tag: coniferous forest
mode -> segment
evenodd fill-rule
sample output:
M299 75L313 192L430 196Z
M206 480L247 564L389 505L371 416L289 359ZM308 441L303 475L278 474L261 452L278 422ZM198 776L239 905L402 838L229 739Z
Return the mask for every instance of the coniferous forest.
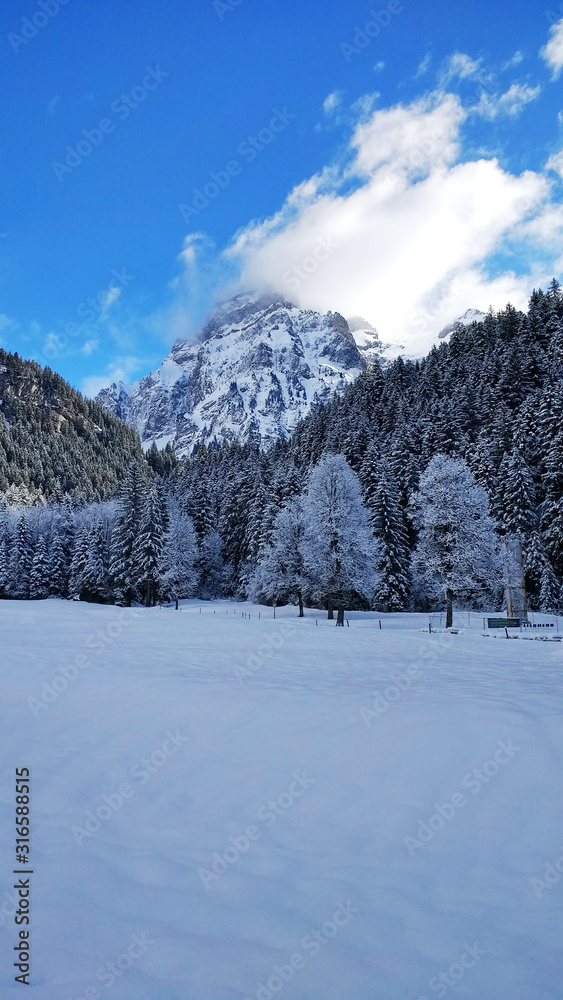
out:
M112 494L123 475L123 470L132 458L143 459L137 433L96 404L85 399L55 372L0 349L0 491L10 504L51 501L71 496L76 503L102 499Z
M526 315L511 307L456 332L420 362L400 358L383 367L374 361L342 395L312 411L291 436L262 451L254 445L230 444L201 449L189 459L178 462L170 448L143 456L136 433L73 390L54 372L1 353L0 491L0 596L20 599L55 597L124 604L229 597L332 608L372 608L387 611L440 608L447 598L475 608L502 604L504 538L517 538L522 545L526 583L532 608L560 611L563 576L563 291L554 279L547 292L534 291Z

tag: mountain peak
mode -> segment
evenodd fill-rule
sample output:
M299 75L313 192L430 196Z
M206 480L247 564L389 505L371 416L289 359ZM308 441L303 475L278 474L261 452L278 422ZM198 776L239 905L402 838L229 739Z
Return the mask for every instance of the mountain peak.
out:
M160 448L171 442L179 455L189 455L196 446L228 440L251 440L266 444L280 437L287 437L307 412L352 382L366 366L366 359L358 348L344 317L337 313L320 314L311 310L301 310L279 294L243 292L218 304L196 338L177 341L160 367L138 382L129 385L115 384L99 393L96 400L138 430L145 449L155 441Z
M482 322L487 316L481 310L470 308L460 317L442 329L438 335L439 340L443 340L456 330L476 322Z

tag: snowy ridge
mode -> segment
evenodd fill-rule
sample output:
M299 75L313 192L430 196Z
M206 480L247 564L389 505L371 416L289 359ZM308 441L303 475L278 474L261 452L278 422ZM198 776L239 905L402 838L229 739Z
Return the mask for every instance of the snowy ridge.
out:
M443 340L450 336L452 332L461 328L461 327L468 326L475 322L480 323L486 318L486 314L479 310L475 309L468 309L463 315L442 329L438 335L439 340Z
M264 444L289 434L310 409L354 381L366 365L370 351L357 346L345 319L337 313L322 314L299 309L281 297L243 294L219 305L196 340L177 342L160 367L138 382L114 384L97 395L96 401L137 429L146 449L155 441L160 449L171 441L179 455L191 454L195 446L236 439Z
M347 319L348 326L358 349L367 362L375 358L381 359L384 348L380 340L376 328L362 317L358 316L354 316Z

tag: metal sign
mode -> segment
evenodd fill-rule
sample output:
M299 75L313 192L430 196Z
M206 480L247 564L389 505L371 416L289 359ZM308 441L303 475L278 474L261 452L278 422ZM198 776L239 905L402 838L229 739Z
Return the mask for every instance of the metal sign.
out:
M521 619L517 618L487 618L487 627L491 629L496 628L520 628L521 623Z

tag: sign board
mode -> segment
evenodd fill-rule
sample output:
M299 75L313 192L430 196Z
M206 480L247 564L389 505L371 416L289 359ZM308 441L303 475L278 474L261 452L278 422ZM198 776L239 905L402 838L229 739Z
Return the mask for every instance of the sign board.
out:
M487 627L491 629L496 628L519 628L521 624L521 618L487 618Z

